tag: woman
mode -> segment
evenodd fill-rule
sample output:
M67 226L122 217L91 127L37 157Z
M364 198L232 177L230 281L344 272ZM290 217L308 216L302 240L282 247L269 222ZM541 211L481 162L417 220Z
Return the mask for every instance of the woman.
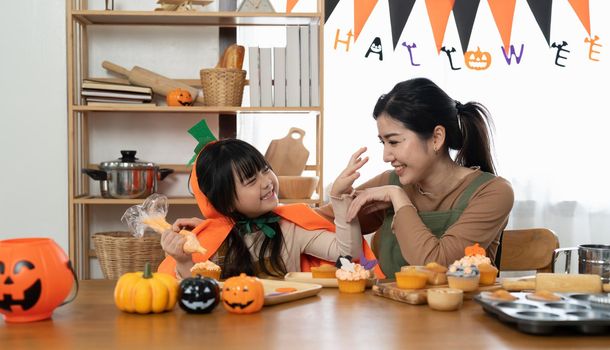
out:
M404 265L422 265L433 261L446 266L463 256L465 247L479 242L493 262L513 204L513 192L509 183L503 178L496 176L490 148L489 116L485 107L475 102L461 103L452 99L432 81L424 78L416 78L399 83L388 93L379 98L373 112L377 125L379 138L384 147L383 159L395 168L380 174L357 188L356 196L348 210L346 220L352 220L358 215L364 233L378 230L373 239L373 249L386 276L391 276ZM333 217L331 204L318 209L320 213L328 217ZM450 150L458 151L454 159L450 156Z

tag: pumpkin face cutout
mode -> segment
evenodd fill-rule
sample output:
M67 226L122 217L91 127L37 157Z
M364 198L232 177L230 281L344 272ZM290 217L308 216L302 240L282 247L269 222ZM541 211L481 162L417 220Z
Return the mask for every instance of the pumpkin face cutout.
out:
M481 247L480 247L478 243L475 243L473 246L469 246L465 248L465 256L471 256L480 255L485 256L486 254L485 249Z
M247 314L256 312L262 309L264 302L264 289L262 284L257 278L248 276L243 273L240 276L227 279L224 283L222 296L223 304L226 310L232 313L243 314Z
M178 303L181 308L188 313L194 313L199 314L211 312L218 304L220 299L220 291L218 283L212 278L198 276L184 279L180 282L179 290Z
M26 239L13 239L0 241L0 313L4 314L6 322L27 322L41 320L51 317L53 310L63 302L70 292L74 283L73 274L67 257L61 248L51 239L41 238L30 238Z
M480 48L477 48L477 51L467 51L464 56L465 63L468 68L475 70L484 70L489 68L492 62L492 58L490 52L484 52L480 51Z
M179 88L173 90L167 95L166 100L168 106L189 106L193 105L193 98L188 90L184 90Z

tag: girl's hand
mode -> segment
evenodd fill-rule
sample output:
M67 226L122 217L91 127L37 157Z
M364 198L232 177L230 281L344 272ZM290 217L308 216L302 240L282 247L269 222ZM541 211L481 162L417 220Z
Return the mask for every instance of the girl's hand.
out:
M184 236L173 231L167 230L162 234L161 239L161 245L163 250L170 256L176 260L177 264L182 264L190 262L192 265L192 260L190 255L185 253L183 249L183 246L186 240Z
M350 222L357 217L358 212L362 209L369 212L387 208L391 205L393 206L395 211L397 211L403 206L408 205L412 205L411 201L401 187L393 185L368 188L361 191L356 191L356 197L352 202L347 212L346 218L347 222Z
M172 230L175 232L179 232L183 229L191 231L203 221L202 219L195 217L191 217L193 218L180 218L175 221L172 226Z
M330 195L334 197L338 197L344 194L350 194L353 190L352 186L354 182L360 175L358 171L369 159L368 157L360 158L361 156L367 149L366 147L362 147L352 155L349 161L347 166L341 173L334 182L331 190Z

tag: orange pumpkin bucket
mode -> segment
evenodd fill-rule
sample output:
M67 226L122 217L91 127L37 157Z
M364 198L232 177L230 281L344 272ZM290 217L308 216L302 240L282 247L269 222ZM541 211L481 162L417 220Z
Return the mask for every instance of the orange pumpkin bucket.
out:
M25 238L21 239L0 240L0 311L4 316L5 322L30 322L50 318L55 308L73 300L76 294L68 301L63 302L72 289L76 277L65 253L53 240L46 238Z

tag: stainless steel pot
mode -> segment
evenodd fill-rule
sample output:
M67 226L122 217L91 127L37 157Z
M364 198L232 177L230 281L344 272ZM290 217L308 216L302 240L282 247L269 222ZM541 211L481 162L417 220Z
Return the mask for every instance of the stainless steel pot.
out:
M174 170L165 168L161 169L153 163L149 162L139 161L135 156L137 151L129 150L121 150L122 157L116 160L99 163L99 170L95 169L82 169L83 173L100 182L100 191L103 198L117 198L121 199L138 198L144 198L155 192L157 188L157 181L163 180L167 175L171 174Z

